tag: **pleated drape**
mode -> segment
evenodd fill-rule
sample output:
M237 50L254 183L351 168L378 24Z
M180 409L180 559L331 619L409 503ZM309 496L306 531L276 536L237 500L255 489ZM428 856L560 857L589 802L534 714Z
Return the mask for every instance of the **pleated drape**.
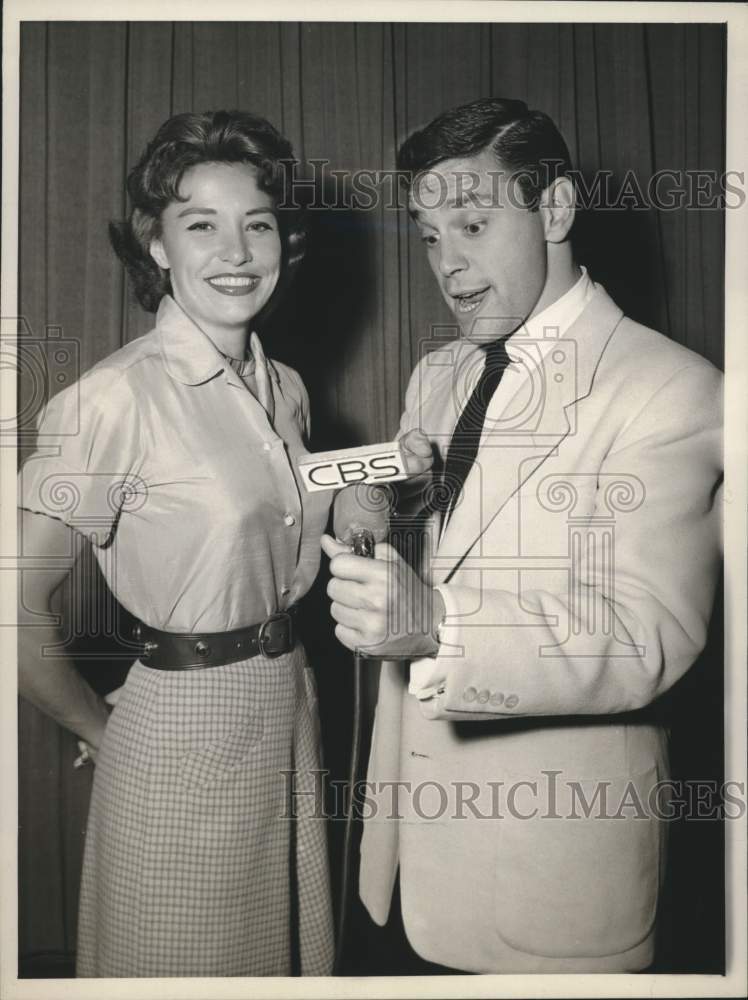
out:
M287 135L304 162L299 177L310 179L313 159L330 162L324 186L328 208L310 213L311 245L294 293L268 325L266 349L296 366L310 387L316 448L389 439L396 429L407 379L423 351L453 323L434 286L422 249L405 218L380 201L367 211L352 209L328 171L393 170L398 141L445 108L485 95L519 97L554 117L584 177L609 169L615 186L632 169L644 188L656 170L724 170L724 30L720 25L566 24L187 23L26 22L21 31L20 306L30 332L40 338L50 326L78 345L79 373L153 325L135 303L107 241L106 222L125 214L124 182L127 172L160 122L177 111L240 107L262 113ZM582 259L627 312L721 365L723 357L723 213L717 209L689 211L685 206L671 211L596 211L583 223ZM20 715L20 954L73 950L80 860L90 776L71 769L75 741L24 703ZM320 624L319 644L331 641Z

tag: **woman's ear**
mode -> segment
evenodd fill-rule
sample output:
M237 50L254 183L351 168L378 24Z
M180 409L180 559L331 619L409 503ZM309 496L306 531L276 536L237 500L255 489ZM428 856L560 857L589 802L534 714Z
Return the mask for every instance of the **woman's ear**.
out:
M151 241L149 248L150 255L162 269L169 269L169 265L168 258L160 238L156 238Z
M545 237L548 242L555 243L562 243L568 235L573 223L575 215L575 194L574 187L570 179L562 176L553 181L544 191L541 197L540 207L544 225Z

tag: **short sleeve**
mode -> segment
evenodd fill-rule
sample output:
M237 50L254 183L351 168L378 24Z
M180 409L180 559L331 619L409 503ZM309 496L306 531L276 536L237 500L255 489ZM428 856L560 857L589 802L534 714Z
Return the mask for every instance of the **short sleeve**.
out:
M137 408L130 387L120 370L97 367L48 402L38 422L36 451L28 458L19 475L19 507L60 519L101 547L110 544L120 515L126 506L141 501L146 488L140 477L140 435Z

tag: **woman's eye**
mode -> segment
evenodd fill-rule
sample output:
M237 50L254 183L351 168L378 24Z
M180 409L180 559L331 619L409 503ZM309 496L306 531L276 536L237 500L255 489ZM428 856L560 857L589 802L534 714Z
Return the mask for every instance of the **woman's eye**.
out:
M212 224L208 222L195 222L188 227L188 231L204 232L212 230L213 228Z
M477 235L482 232L485 227L485 222L481 221L469 222L465 227L466 232L470 235Z
M273 227L269 223L262 221L258 221L249 224L248 229L254 232L263 232L272 231Z
M434 234L421 234L421 241L427 246L431 247L436 245L438 241L438 236Z

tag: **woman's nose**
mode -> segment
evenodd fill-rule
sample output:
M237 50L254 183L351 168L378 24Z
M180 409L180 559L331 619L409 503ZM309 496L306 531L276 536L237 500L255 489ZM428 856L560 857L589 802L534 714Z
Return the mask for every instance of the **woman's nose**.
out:
M249 240L242 234L227 240L222 249L221 255L221 259L236 266L253 259Z

